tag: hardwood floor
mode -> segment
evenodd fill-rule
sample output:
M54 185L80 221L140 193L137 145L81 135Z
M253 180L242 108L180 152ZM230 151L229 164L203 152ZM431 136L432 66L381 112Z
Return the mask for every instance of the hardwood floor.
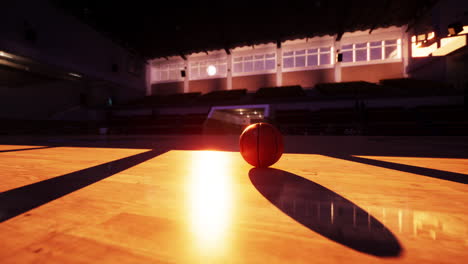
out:
M0 145L0 263L307 263L464 263L468 257L468 158L355 155L347 152L346 157L324 153L285 153L278 162L268 169L253 169L236 151L178 150L165 145L147 144L153 148L121 148L73 146L23 145Z

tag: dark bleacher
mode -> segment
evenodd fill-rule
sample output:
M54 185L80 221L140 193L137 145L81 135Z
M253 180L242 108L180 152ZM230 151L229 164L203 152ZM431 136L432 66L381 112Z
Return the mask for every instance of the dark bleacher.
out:
M342 97L359 97L374 96L379 95L384 93L385 91L382 90L382 87L376 84L362 81L356 81L354 82L350 82L328 83L322 83L316 84L315 88L323 95L335 97L339 98Z
M271 87L265 87L258 89L258 90L254 95L254 99L259 100L278 100L304 97L307 95L304 91L301 86L295 85L297 86L293 86Z
M386 88L384 89L391 90L396 92L400 95L407 96L427 96L448 95L457 94L457 91L450 85L446 83L432 80L424 80L408 78L398 78L396 79L384 79L380 81L380 85Z
M109 123L110 130L109 134L201 134L207 114L189 114L185 115L177 114L163 114L165 115L150 116L152 115L139 116L117 117L112 117Z
M231 90L213 91L203 95L198 98L197 101L200 102L215 103L238 102L243 99L242 98L246 96L247 92L247 89L234 89L236 90Z
M79 121L57 120L25 120L5 119L0 120L1 124L0 129L0 135L73 135L94 134L98 134L99 122L95 121Z
M468 114L465 109L463 105L440 105L436 106L419 106L414 108L414 112L419 121L427 132L426 133L433 135L447 135L464 136L468 136Z
M145 97L118 105L114 108L123 108L144 107L164 106L167 105L184 105L189 104L195 102L197 98L201 96L201 92L194 92L190 93L182 93L165 95L161 95L145 96Z
M280 110L276 111L275 117L275 121L274 125L278 127L283 134L296 135L303 135L305 134L310 135L319 133L319 123L318 116L314 114L308 109L297 109L295 110Z
M417 135L422 133L422 127L417 121L412 110L399 107L381 107L379 108L372 108L366 109L364 113L362 113L363 127L365 135L400 136Z
M320 134L327 135L346 135L348 130L353 129L358 131L359 121L359 116L354 108L336 108L332 109L321 109L315 112L319 119L319 126Z

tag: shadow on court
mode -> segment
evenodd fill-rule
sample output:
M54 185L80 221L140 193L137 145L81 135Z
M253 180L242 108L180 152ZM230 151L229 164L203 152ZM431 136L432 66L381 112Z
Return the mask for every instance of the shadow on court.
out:
M297 175L281 170L269 168L252 168L249 173L250 180L256 188L263 196L284 213L311 230L327 238L357 251L380 257L396 257L402 254L402 247L392 232L370 214L355 204L336 193L318 184Z
M45 149L52 148L54 148L50 146L46 146L44 147L40 147L26 148L18 149L4 150L0 150L0 153L9 152L23 151L32 150Z
M328 154L323 153L322 155L345 160L350 161L356 162L369 165L396 170L403 172L411 173L429 177L441 179L461 183L468 184L468 175L465 174L446 171L416 166L397 163L360 157L348 155L332 154L328 153Z
M421 157L436 158L455 158L468 159L468 137L459 136L449 137L425 136L420 137L412 136L391 137L379 136L370 137L360 136L284 136L285 153L310 154L318 154L379 167L435 178L466 184L468 183L468 175L464 174L377 160L366 158L356 157L356 155L367 156ZM179 135L139 136L135 135L123 136L67 136L39 137L35 136L23 137L0 137L0 144L35 145L57 147L63 146L82 147L118 148L155 149L178 150L202 150L239 151L239 135Z
M166 152L166 151L153 150L99 165L53 178L0 193L0 222L2 222L40 206L106 178L132 167L151 159Z

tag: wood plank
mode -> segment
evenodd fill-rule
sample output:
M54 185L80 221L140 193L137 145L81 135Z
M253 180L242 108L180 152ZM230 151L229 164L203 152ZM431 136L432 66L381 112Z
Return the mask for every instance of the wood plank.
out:
M173 150L150 159L1 223L0 228L0 244L0 258L4 263L204 263L325 263L461 263L468 258L468 186L465 184L318 154L285 154L273 169L253 170L237 152L209 151L177 151ZM17 178L18 183L12 180L0 184L2 191L48 179L50 174L56 176L148 151L142 150L61 147L23 152L7 152L0 155L2 173L12 175L30 169L38 176L33 179ZM365 157L369 158L466 174L468 159L411 159L404 157ZM384 248L362 248L366 243L384 245Z

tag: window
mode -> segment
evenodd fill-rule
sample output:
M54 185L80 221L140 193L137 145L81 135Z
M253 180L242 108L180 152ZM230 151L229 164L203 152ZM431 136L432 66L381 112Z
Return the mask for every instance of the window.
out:
M398 47L402 45L397 43L401 40L385 40L384 43L385 50L384 51L384 58L387 59L393 59L400 58L399 52L400 48Z
M401 39L396 39L394 40L376 41L359 43L344 45L342 47L342 62L359 62L372 61L392 59L401 59Z
M358 43L356 44L355 45L355 61L367 61L367 43Z
M255 72L270 71L275 69L276 59L276 53L269 53L267 54L260 54L237 57L233 58L233 69L234 73L246 73Z
M383 41L376 41L374 42L370 42L370 60L380 60L383 58L382 53Z
M190 80L202 79L216 77L225 77L227 73L227 71L226 58L223 58L219 59L213 59L209 60L199 61L190 62L190 74L189 76ZM210 65L214 66L216 68L216 72L213 76L209 76L207 70Z
M180 71L184 69L184 64L185 63L182 62L178 63L170 63L160 64L152 68L152 80L155 82L176 81L182 81L183 79L181 75Z
M312 67L322 65L328 65L332 64L331 58L332 51L331 47L324 47L322 48L318 48L304 49L293 51L287 51L283 53L283 67L287 69L290 68L295 68Z

